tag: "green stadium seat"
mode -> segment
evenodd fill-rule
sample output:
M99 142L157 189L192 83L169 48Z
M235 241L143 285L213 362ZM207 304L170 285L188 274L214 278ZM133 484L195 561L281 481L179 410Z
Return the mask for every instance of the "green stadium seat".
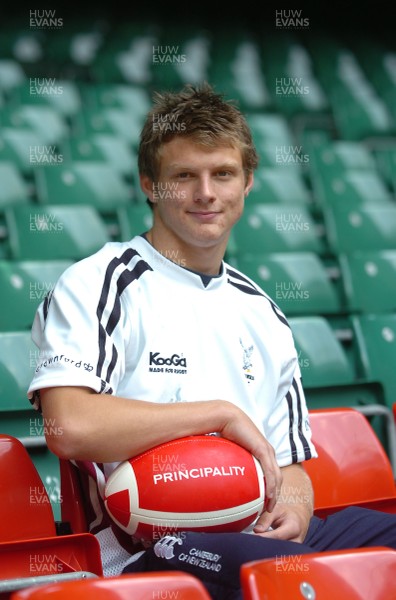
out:
M321 253L325 251L323 241L318 232L316 224L308 209L303 206L297 206L289 204L279 205L257 205L246 206L242 217L234 227L230 239L228 250L231 254L239 255L247 253L254 253L263 254L271 252L294 252L303 251Z
M366 83L360 88L356 79L353 81L351 76L351 89L340 85L332 91L331 100L332 110L338 134L340 138L348 140L367 140L380 137L386 138L395 134L395 126L391 115L384 101L375 92L373 88L367 89Z
M69 138L63 147L66 163L80 161L100 161L109 164L114 170L118 172L127 180L132 180L137 168L137 158L126 141L113 134L97 134L89 137L85 136L80 137L74 136Z
M396 249L396 205L384 203L380 205L366 205L358 207L345 207L338 204L324 209L324 219L330 247L335 254L346 253L358 250L379 250Z
M96 56L90 70L93 80L98 83L125 84L137 86L147 86L151 85L153 77L151 68L152 64L153 46L158 44L157 32L153 31L152 22L136 19L132 24L129 18L127 23L118 23L112 31L112 35L108 36Z
M17 331L30 329L33 322L35 312L38 305L53 288L58 278L65 269L72 264L72 261L20 261L0 260L0 287L2 291L2 305L3 309L0 314L0 331Z
M37 167L37 159L40 150L42 152L46 143L42 133L28 129L20 129L8 127L2 127L0 131L0 161L5 161L12 162L25 178L31 178L35 168Z
M396 145L392 142L390 137L389 143L381 147L376 147L372 150L375 158L378 170L386 184L396 193Z
M48 107L55 111L62 119L71 118L82 108L82 104L77 84L70 80L61 79L53 77L33 77L27 82L14 89L13 93L10 100L15 106L23 106Z
M153 218L151 208L146 204L143 203L139 204L132 204L117 210L117 221L119 225L120 233L120 241L128 241L133 237L141 234L151 228Z
M387 422L385 422L381 411L385 410L385 401L382 387L377 381L362 375L359 371L354 354L353 340L344 334L338 333L338 329L332 326L330 320L322 316L309 315L305 316L292 316L288 321L294 336L302 378L303 385L309 409L341 407L359 407L367 411L372 425L385 448L388 440Z
M348 311L352 313L357 312L371 313L396 312L396 249L386 251L356 252L347 255L343 254L339 256L339 260Z
M237 100L239 105L244 112L251 111L264 111L271 108L271 98L268 91L262 67L260 53L257 42L248 32L244 32L243 27L219 32L213 40L210 49L210 59L207 79L220 91L225 92L227 96Z
M298 252L262 255L241 255L236 260L236 266L245 274L255 281L279 306L287 316L296 315L317 315L336 314L341 311L341 303L334 285L324 265L315 253Z
M12 162L4 161L0 161L0 211L2 211L5 207L17 204L29 202L30 191L21 174Z
M129 144L134 148L138 147L140 133L142 124L140 118L135 116L133 110L125 107L119 108L114 108L91 109L83 109L75 119L74 131L79 135L84 135L91 136L94 134L110 134L118 136Z
M19 62L13 59L8 59L2 58L0 61L0 90L4 92L8 97L13 89L23 84L26 80L26 76L24 71L22 67Z
M113 108L123 109L132 112L138 120L144 119L151 107L150 97L147 91L144 87L138 86L105 83L97 83L93 84L83 84L81 88L81 93L86 105L94 109Z
M376 171L377 166L373 155L367 147L361 142L346 140L330 140L317 146L313 146L310 153L310 167L315 172L326 172L336 176L350 170Z
M159 33L157 40L152 46L151 67L151 72L153 80L152 88L159 90L166 89L180 90L185 83L198 84L208 80L209 46L208 34L192 24L186 24L181 28L178 24L169 22ZM237 40L235 41L237 47Z
M356 378L354 370L345 350L335 334L328 321L322 316L305 316L289 318L289 324L293 333L298 353L304 388L326 387L331 387L336 385L351 384L355 382Z
M253 138L256 145L260 148L261 144L271 141L280 145L292 146L294 142L293 136L288 125L287 120L282 116L277 114L249 113L247 115L247 120L252 132Z
M39 353L31 338L30 331L18 332L0 332L0 402L2 431L15 437L22 438L34 442L34 438L41 437L42 419L38 413L31 406L27 398L27 389L33 377L35 368L39 360Z
M387 406L391 409L396 400L396 382L395 375L396 353L396 313L391 314L373 314L354 316L351 317L351 321L356 337L361 365L366 378L380 383L384 389L385 401Z
M43 205L78 205L82 204L94 206L102 214L113 214L117 207L130 203L131 195L130 188L117 171L110 165L98 161L86 162L82 161L57 166L56 168L40 167L35 170L35 180L38 202Z
M265 168L256 170L254 177L254 185L248 197L247 202L249 205L258 203L281 204L289 204L306 205L311 202L311 196L302 176L294 172L286 172L281 168Z
M387 204L392 204L392 196L380 175L373 170L350 169L336 174L324 170L315 176L313 184L315 191L315 198L323 205L330 205L339 204L344 208L355 207L369 204L374 205Z
M104 222L94 207L81 205L61 206L47 205L49 206L19 206L5 210L5 217L8 234L9 256L15 260L78 260L84 258L100 249L106 243L111 241Z
M70 134L65 120L55 109L50 106L42 105L23 105L18 107L9 107L2 110L0 118L4 126L14 128L31 130L42 138L45 145L56 145L61 143Z

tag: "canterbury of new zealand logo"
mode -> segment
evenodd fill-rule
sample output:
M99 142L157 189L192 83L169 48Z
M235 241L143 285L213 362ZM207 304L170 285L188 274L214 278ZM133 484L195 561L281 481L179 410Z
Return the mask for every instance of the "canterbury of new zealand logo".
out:
M245 376L249 383L255 379L254 375L252 375L252 369L253 365L251 359L252 354L254 349L253 345L246 347L243 343L242 339L240 337L239 340L240 344L243 350L243 369Z

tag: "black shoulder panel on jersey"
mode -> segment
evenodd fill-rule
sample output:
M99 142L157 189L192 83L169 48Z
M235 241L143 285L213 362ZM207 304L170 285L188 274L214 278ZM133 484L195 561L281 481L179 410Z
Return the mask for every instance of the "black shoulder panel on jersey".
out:
M263 297L267 299L271 306L274 312L277 317L282 323L288 327L290 327L287 320L279 308L272 300L268 295L262 292L258 289L245 277L232 269L227 268L226 272L233 278L243 282L243 284L238 283L228 278L228 283L229 283L241 291L248 294L253 295L258 295Z
M99 355L96 373L98 377L101 377L103 367L105 359L106 352L105 348L107 335L111 335L120 319L121 311L121 307L120 296L130 283L138 279L144 272L152 269L140 256L136 250L129 248L120 257L116 257L112 259L107 268L101 293L97 309L97 314L99 325ZM103 322L103 316L105 309L108 304L110 290L112 286L116 286L117 292L106 323ZM109 382L117 360L117 350L113 345L112 356L106 376L106 381ZM120 273L115 274L116 269L122 264L127 265L137 256L139 259L132 268L126 268Z
M50 290L46 295L44 300L43 307L43 313L44 321L46 321L47 320L48 312L52 297L53 291L54 290Z

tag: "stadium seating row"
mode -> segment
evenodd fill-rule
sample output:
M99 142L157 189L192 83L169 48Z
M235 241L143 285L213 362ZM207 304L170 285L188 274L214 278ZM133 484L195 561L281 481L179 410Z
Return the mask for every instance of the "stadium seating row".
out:
M250 253L230 261L261 286L289 317L319 315L329 318L362 314L394 313L396 309L395 277L396 269L396 250L355 253L351 255L340 255L338 264L327 265L314 252L264 254L255 256ZM73 263L73 254L61 255L59 259L46 260L44 256L36 257L32 251L33 256L29 259L14 260L4 259L0 260L0 281L3 297L3 310L0 315L0 332L24 330L30 329L37 306L53 288L62 272ZM44 251L49 252L51 247L46 246ZM58 237L54 231L51 239ZM57 247L59 253L60 246L59 241ZM126 228L126 220L122 225Z

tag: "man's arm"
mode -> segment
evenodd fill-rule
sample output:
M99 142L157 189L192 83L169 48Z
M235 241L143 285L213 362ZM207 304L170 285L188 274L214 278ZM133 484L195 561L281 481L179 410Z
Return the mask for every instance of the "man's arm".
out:
M313 491L311 481L300 463L281 468L283 481L278 501L273 512L264 512L255 527L254 532L263 536L271 538L302 542L306 535L313 512ZM272 527L272 531L268 531L268 527Z
M262 465L266 480L267 511L273 510L276 500L276 490L280 489L282 478L281 472L276 462L274 450L248 416L234 404L223 400L171 403L164 404L123 398L99 394L88 388L70 387L43 388L40 393L44 424L52 424L47 429L47 443L50 450L61 458L99 462L110 462L123 461L159 444L185 436L218 432L224 437L239 444L256 456Z

